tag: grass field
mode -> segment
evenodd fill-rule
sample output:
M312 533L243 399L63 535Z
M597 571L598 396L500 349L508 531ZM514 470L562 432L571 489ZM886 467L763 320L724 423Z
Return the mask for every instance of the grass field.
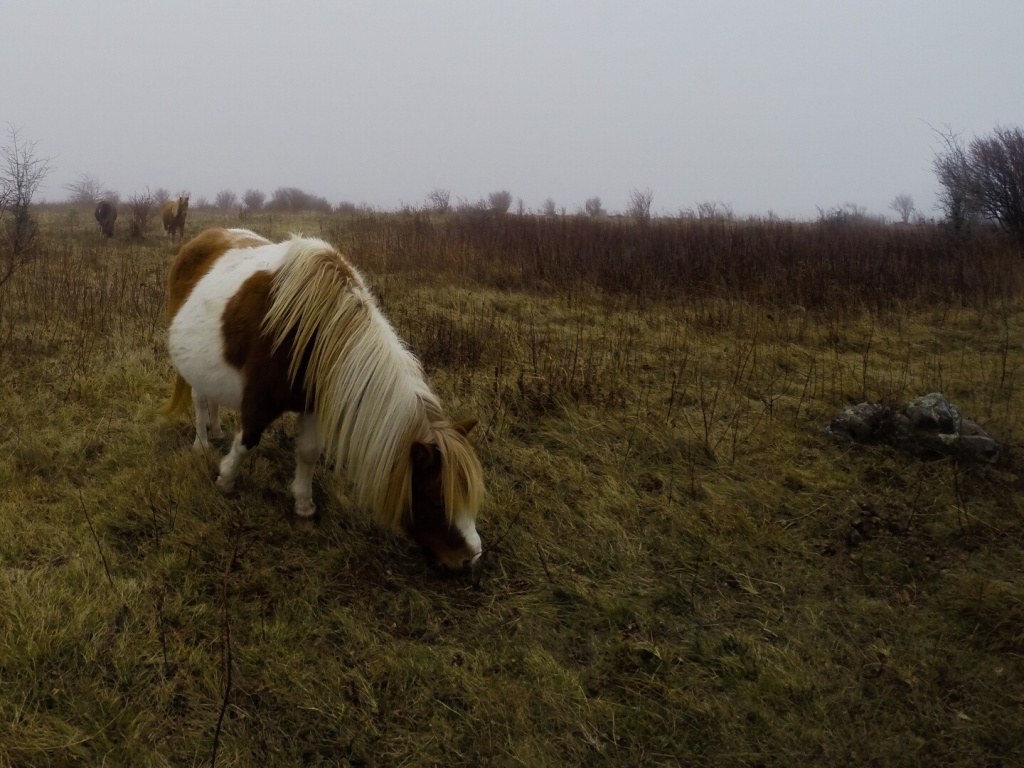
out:
M1022 264L993 243L949 246L940 231L830 230L822 225L582 222L470 222L398 216L255 217L244 224L276 239L296 229L334 241L367 273L401 336L421 358L451 416L480 418L474 437L489 485L478 528L492 550L479 586L437 572L407 540L385 533L348 501L346 486L321 465L313 489L323 519L306 527L292 520L288 485L294 464L289 419L276 425L245 464L234 496L222 496L212 484L216 458L192 452L192 421L158 416L173 376L164 345L164 276L176 248L161 238L103 240L87 212L46 212L41 253L0 289L0 765L205 765L241 765L675 765L708 766L883 765L1007 766L1024 764L1024 613L1021 437L1024 412ZM898 402L940 390L1005 445L999 462L984 467L915 459L883 446L856 448L834 444L821 431L836 410L862 400ZM239 220L195 212L187 231Z

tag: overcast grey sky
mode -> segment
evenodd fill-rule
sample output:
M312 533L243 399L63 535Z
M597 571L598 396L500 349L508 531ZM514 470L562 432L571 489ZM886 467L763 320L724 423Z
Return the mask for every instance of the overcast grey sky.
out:
M737 213L811 217L821 208L853 202L883 214L896 193L910 193L921 211L933 214L935 183L929 166L936 141L928 124L984 135L997 125L1024 125L1024 0L769 0L663 1L466 0L227 2L219 0L105 1L7 0L0 10L0 123L13 123L52 160L54 171L40 195L62 200L63 186L88 172L123 195L159 186L212 198L218 190L296 186L325 197L387 208L420 203L435 186L471 201L503 188L536 209L548 196L571 211L596 194L609 210L622 210L633 188L653 190L655 212L672 214L708 199L729 202Z

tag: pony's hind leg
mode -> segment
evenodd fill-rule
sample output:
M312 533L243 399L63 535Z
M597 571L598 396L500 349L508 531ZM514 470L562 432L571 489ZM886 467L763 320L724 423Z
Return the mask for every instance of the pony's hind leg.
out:
M220 412L220 406L211 400L208 401L209 409L209 437L215 439L223 438L223 432L221 427Z
M208 428L210 416L210 410L207 398L199 394L193 389L192 394L195 416L196 436L193 444L193 448L198 451L204 451L209 449ZM219 426L217 430L219 433Z
M312 498L312 479L315 466L322 449L322 443L314 414L304 413L299 415L296 424L296 470L294 479L291 485L291 490L295 500L295 514L299 517L312 517L317 509Z

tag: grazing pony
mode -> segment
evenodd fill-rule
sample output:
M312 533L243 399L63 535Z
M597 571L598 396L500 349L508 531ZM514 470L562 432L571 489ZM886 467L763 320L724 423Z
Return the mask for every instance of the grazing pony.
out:
M297 411L297 467L291 487L298 517L313 516L312 473L323 447L338 473L344 468L358 502L374 511L384 526L407 533L451 570L478 564L483 548L474 524L483 493L482 467L466 437L476 421L451 423L427 383L421 365L398 337L357 270L325 241L294 236L277 245L246 229L208 229L182 246L171 267L168 287L169 351L178 373L166 413L181 413L191 396L196 411L195 449L208 449L210 437L220 436L219 406L241 409L241 428L220 465L216 484L224 491L232 490L243 457L259 443L262 432L285 411Z
M115 224L118 214L115 206L107 200L104 200L99 202L95 210L94 216L100 227L102 234L108 238L112 238L114 235Z
M168 201L162 206L161 213L164 229L168 237L173 238L176 231L179 233L179 240L183 238L185 221L188 210L189 196L180 196L177 201Z

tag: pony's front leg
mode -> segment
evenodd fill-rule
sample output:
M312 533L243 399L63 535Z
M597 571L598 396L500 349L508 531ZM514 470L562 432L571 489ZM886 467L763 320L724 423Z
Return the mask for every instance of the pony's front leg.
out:
M219 489L226 493L233 491L235 482L242 460L250 449L245 445L244 432L240 431L236 434L231 448L221 461L219 468L219 474L216 480L216 484Z
M280 414L280 410L270 410L260 407L264 404L258 400L243 396L241 415L241 429L236 435L230 450L221 461L216 485L224 492L232 491L239 471L240 465L245 455L259 444L263 431Z
M294 479L291 485L291 490L295 500L295 514L299 517L312 517L317 509L312 498L312 479L316 463L322 450L322 443L314 414L304 413L299 415L296 424L296 470Z

